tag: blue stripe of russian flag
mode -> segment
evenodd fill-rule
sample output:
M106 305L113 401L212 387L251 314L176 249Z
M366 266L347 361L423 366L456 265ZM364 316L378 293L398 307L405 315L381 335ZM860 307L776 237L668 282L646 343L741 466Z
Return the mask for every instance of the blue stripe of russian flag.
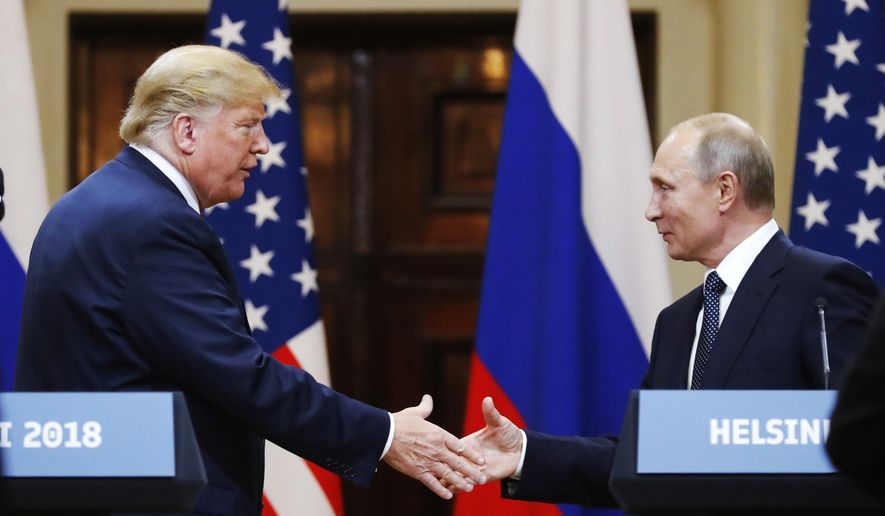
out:
M505 412L510 405L516 413L505 414L535 430L560 435L618 434L628 392L638 387L647 364L639 336L591 241L581 215L582 164L577 148L555 116L541 85L518 53L514 56L485 268L477 343L478 364L474 365L467 419L475 429L483 425L478 417L478 401L484 395L499 393L495 401ZM579 514L589 510L561 505L562 514ZM618 224L619 215L613 213L610 223Z
M13 386L22 304L25 280L25 272L6 240L5 236L0 233L0 283L2 287L0 294L0 391L11 391Z

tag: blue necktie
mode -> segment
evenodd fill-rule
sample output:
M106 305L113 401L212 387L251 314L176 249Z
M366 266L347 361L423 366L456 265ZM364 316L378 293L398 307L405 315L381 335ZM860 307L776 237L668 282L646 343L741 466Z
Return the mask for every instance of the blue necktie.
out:
M706 366L709 360L713 345L718 332L719 320L720 296L726 286L715 270L708 275L704 285L703 295L704 299L704 314L697 348L692 376L691 389L698 389Z

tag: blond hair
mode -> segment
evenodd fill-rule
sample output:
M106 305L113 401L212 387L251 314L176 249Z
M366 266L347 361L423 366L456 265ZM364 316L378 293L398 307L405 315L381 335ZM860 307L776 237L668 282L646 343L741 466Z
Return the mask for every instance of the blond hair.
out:
M223 107L237 107L247 104L270 101L281 96L280 87L263 68L235 52L213 46L189 45L172 49L157 58L139 78L119 130L120 137L128 143L151 145L162 130L168 126L178 113L188 113L195 116L205 116Z
M743 188L745 204L752 210L762 209L767 210L773 209L775 204L774 191L774 172L770 153L764 140L747 122L736 116L726 113L709 113L688 120L677 125L671 132L686 128L690 128L698 132L697 144L694 150L693 160L700 178L705 181L713 180L720 172L728 170L733 171Z

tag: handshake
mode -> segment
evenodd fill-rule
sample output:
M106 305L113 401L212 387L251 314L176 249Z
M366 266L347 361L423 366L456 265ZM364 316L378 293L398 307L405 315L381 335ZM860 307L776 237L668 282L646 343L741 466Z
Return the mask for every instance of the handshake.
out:
M475 485L506 478L514 474L519 464L523 445L521 432L512 422L497 411L490 397L486 397L482 403L483 416L486 424L484 428L459 440L448 432L426 420L433 408L432 398L425 394L420 404L393 414L395 429L392 444L383 461L400 472L418 480L443 499L451 499L454 493L463 491L470 492Z

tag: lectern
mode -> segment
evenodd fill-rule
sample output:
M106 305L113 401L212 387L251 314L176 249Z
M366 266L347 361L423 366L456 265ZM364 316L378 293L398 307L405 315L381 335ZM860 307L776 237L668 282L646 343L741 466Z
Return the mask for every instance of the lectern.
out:
M196 503L206 484L206 475L182 393L131 393L0 393L0 464L3 482L0 501L5 507L2 514L69 514L96 512L188 512Z
M610 484L613 495L629 514L668 515L747 515L760 514L783 515L822 515L885 514L885 493L877 494L864 490L833 470L825 454L824 446L829 427L829 415L836 399L833 391L634 391L630 396Z

